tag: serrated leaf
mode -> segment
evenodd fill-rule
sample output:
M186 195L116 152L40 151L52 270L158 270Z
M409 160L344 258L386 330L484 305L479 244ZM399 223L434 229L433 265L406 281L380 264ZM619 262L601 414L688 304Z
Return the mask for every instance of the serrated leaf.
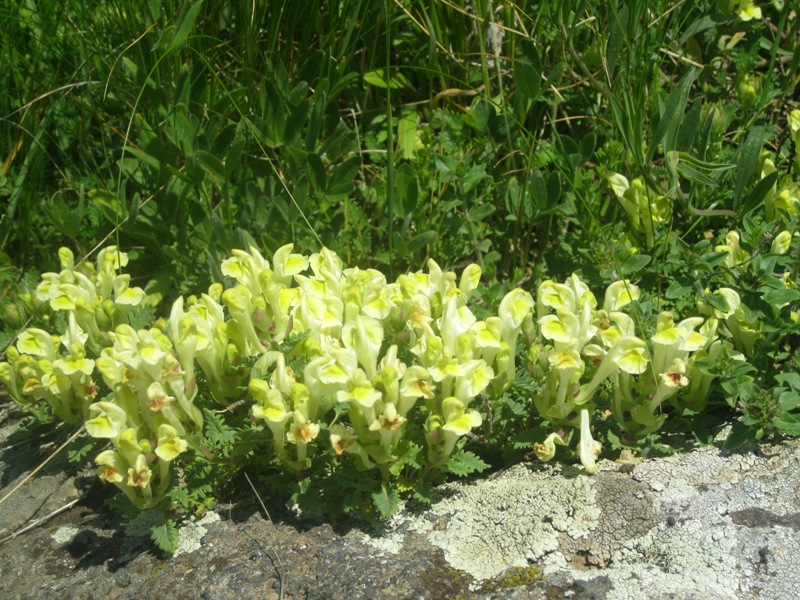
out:
M536 432L532 430L526 430L514 434L510 439L513 449L528 449L532 448L536 440Z
M446 466L448 471L458 476L463 477L475 472L481 472L490 466L479 457L473 453L468 451L460 451L453 454L448 461Z
M151 538L158 548L168 554L172 554L177 550L179 538L179 532L175 524L172 520L168 520L161 525L157 525L151 528Z
M430 482L422 481L418 481L414 487L413 497L418 501L427 504L432 503L434 490L433 486Z
M388 520L396 513L399 508L399 493L395 489L390 487L385 483L379 492L371 494L372 501L382 518Z

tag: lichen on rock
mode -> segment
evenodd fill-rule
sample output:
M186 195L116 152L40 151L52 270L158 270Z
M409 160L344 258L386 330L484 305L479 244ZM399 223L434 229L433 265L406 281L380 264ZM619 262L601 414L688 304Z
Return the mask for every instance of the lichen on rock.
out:
M433 506L425 518L446 517L447 523L444 529L428 531L428 539L432 544L442 549L449 565L468 573L480 581L493 578L510 567L525 567L558 548L560 534L575 538L584 538L595 528L600 514L595 497L594 480L585 476L570 477L554 476L555 469L533 469L528 465L516 465L494 479L475 485L458 483L447 486L451 495Z

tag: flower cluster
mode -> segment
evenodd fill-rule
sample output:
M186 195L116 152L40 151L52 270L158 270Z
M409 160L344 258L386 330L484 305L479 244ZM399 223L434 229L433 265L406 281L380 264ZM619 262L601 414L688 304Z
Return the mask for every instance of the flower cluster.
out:
M555 444L566 444L575 429L580 431L579 450L582 464L590 472L595 472L600 446L591 436L590 418L595 408L609 409L627 435L634 440L657 430L667 418L660 408L666 400L681 408L689 406L697 408L705 402L709 389L709 377L700 372L695 365L696 358L717 354L721 343L716 338L717 319L689 318L676 323L671 313L663 312L658 316L655 332L647 343L637 335L633 318L621 310L639 297L639 289L627 280L615 282L607 288L602 309L590 290L575 274L561 284L548 280L538 287L536 304L540 340L531 347L529 358L533 375L542 382L542 393L532 399L537 411L556 431L534 449L541 460L549 460L555 455ZM598 402L596 393L607 381L611 390Z
M80 421L88 415L88 407L97 394L97 388L92 377L96 361L86 357L85 343L88 337L78 325L74 314L69 313L67 331L61 336L52 335L42 329L30 328L19 333L15 346L9 347L6 354L7 362L0 363L0 379L5 385L11 397L19 404L25 406L42 400L48 403L54 415L68 423Z
M352 455L361 469L377 468L384 478L397 477L404 467L444 470L459 441L482 423L480 395L497 400L514 381L517 340L524 323L532 324L533 298L518 288L504 297L497 314L479 321L467 305L482 275L479 266L469 265L459 277L429 260L427 272L405 274L390 284L379 270L345 268L340 258L328 248L309 256L297 255L289 244L277 250L269 261L257 249L237 250L221 266L232 285L213 284L205 295L176 300L169 316L152 329L135 330L128 322L128 309L144 300L144 291L129 286L129 276L118 273L128 258L112 246L100 252L95 265L75 265L70 251L61 249L62 272L45 274L35 296L55 311L67 311L69 328L60 338L37 328L23 331L9 353L9 362L0 364L0 375L16 401L25 406L44 398L58 418L83 422L90 436L109 440L111 446L96 457L100 478L116 485L139 507L153 506L163 498L170 480L170 463L189 448L199 449L204 417L194 401L209 398L226 405L250 396L252 418L267 425L274 457L285 467L299 472L310 467L313 456L328 449L337 455ZM197 396L197 369L199 365L207 395ZM427 447L427 460L419 460L420 442ZM415 442L403 437L412 426Z
M81 262L76 265L73 253L68 248L60 248L59 255L61 269L60 273L44 273L33 297L27 299L26 303L33 310L43 307L57 313L67 313L67 327L63 335L57 336L35 327L20 332L15 347L8 348L7 356L8 362L0 363L0 378L5 384L14 400L23 406L42 400L49 404L54 415L67 422L79 421L88 417L88 407L98 393L93 376L95 361L86 355L96 354L109 342L108 333L116 325L126 322L131 307L140 304L145 296L144 290L130 286L130 276L116 272L127 263L127 255L110 246L99 252L95 263Z
M24 407L45 400L54 415L69 422L83 421L88 434L110 442L96 458L100 478L119 487L139 507L153 507L165 497L174 459L190 449L203 451L201 402L212 400L227 407L250 401L250 417L267 432L271 452L262 458L299 473L310 468L316 456L349 457L358 469L375 469L383 480L417 481L431 472L448 472L466 436L481 426L488 410L497 409L515 378L518 341L523 338L529 370L541 389L530 401L554 432L534 449L541 460L551 460L557 445L568 445L575 430L580 431L579 454L587 472L594 472L601 447L591 434L591 416L599 408L613 416L632 443L658 429L665 421L664 403L698 412L704 408L713 378L702 366L733 346L717 338L718 327L729 332L737 350L750 351L761 330L748 322L736 292L726 287L715 292L726 302L699 306L709 316L676 320L669 311L659 314L647 338L639 337L634 318L624 310L640 297L638 288L626 279L610 284L601 304L576 274L561 283L548 280L539 285L535 299L521 288L506 294L494 315L479 320L468 304L480 281L481 268L470 264L459 276L428 260L427 271L404 274L391 283L376 269L345 268L340 258L328 249L306 256L295 253L291 244L278 249L268 260L257 249L237 250L221 265L230 285L213 284L205 294L176 300L167 319L159 319L155 328L135 330L128 322L129 308L143 301L145 293L118 272L128 258L112 246L100 252L95 265L75 265L70 251L61 249L62 272L45 274L35 296L54 311L66 311L66 330L58 337L36 327L21 332L0 369L0 376L12 398ZM731 268L749 259L734 231L717 250L727 252ZM788 234L776 236L772 253L784 253ZM205 387L198 395L198 378Z
M307 258L292 254L290 245L276 251L271 265L254 249L238 255L224 267L240 283L222 295L234 320L238 321L251 354L262 354L253 367L249 390L255 402L251 414L268 425L277 457L292 469L308 468L321 429L327 425L321 418L336 405L346 407L347 420L329 425L329 440L335 454L354 454L363 468L378 467L384 474L396 471L411 458L403 455L402 437L410 419L423 427L428 449L428 468L444 465L459 439L481 424L483 418L470 403L489 387L495 395L512 383L517 339L521 324L533 307L532 297L522 290L511 291L501 303L498 315L479 322L467 305L482 273L475 264L465 268L457 285L455 272L443 272L432 259L427 271L403 275L391 284L380 271L345 268L337 255L326 249ZM307 336L288 357L276 348L289 330ZM305 367L297 373L288 364L300 360ZM413 412L420 399L425 407Z
M672 206L669 197L657 194L649 189L641 179L637 178L630 182L625 176L610 171L607 176L607 180L627 214L632 228L637 232L645 235L646 247L651 248L655 242L656 234L664 225L669 223L672 215Z

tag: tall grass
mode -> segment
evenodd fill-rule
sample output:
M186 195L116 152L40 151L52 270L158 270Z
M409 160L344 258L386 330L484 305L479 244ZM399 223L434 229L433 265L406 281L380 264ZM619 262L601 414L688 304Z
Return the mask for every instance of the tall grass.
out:
M721 204L710 185L665 176L668 151L694 152L702 161L726 160L754 126L785 126L784 108L798 72L796 16L765 7L764 25L748 24L710 2L596 2L565 0L550 3L384 0L185 4L170 0L136 3L29 2L4 7L0 116L2 159L0 249L19 268L51 268L56 246L67 243L86 253L108 235L141 256L142 278L164 296L220 276L215 266L230 248L254 244L269 250L290 241L307 250L326 243L353 261L401 271L433 255L446 264L478 259L490 276L521 278L534 272L564 273L587 261L587 271L620 266L615 244L626 232L607 233L625 215L601 177L607 170L641 178L654 193L675 195L691 230L725 225L692 210L717 210ZM719 180L740 205L755 173L727 172ZM748 68L760 77L757 97L748 104L732 102ZM713 111L719 117L702 142L690 134ZM738 47L720 52L721 42L740 35ZM670 95L687 76L691 79L680 96Z

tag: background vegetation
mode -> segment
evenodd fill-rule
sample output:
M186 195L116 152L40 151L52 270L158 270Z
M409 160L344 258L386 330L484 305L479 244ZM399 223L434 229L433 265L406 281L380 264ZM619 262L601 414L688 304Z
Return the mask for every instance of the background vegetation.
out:
M303 253L330 247L349 265L378 268L392 278L433 258L444 267L457 268L476 261L485 271L478 304L495 307L506 290L519 285L531 290L544 278L560 281L574 271L595 290L626 277L642 288L639 318L654 321L658 309L688 315L699 301L725 312L728 304L712 291L724 286L738 290L748 316L761 324L758 344L747 356L749 368L714 364L724 386L712 404L738 420L739 440L798 430L798 307L797 130L790 122L800 80L800 16L794 0L667 2L395 0L232 2L54 2L25 0L0 6L0 90L0 281L3 304L3 348L10 343L28 316L20 298L43 271L57 270L59 246L69 246L81 258L112 242L130 254L133 284L145 288L153 313L164 314L175 296L194 293L223 278L219 265L232 249L255 246L268 255L290 241ZM617 172L638 190L635 203L618 197L609 180ZM781 231L789 231L788 249L776 256L771 243Z

